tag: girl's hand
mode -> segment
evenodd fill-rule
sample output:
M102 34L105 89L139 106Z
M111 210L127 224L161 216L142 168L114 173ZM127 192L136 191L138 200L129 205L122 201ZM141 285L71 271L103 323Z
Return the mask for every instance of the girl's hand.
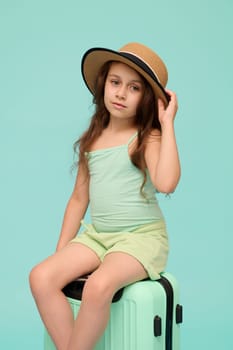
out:
M178 104L176 95L175 93L171 91L166 89L166 91L169 95L170 96L170 100L168 106L165 108L163 101L160 99L158 99L158 107L159 119L161 126L162 126L168 122L173 122L178 108Z

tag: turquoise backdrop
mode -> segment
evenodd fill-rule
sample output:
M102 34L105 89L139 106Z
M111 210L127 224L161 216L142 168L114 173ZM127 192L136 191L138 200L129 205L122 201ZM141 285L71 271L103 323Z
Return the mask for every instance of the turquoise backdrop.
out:
M32 266L54 251L66 203L73 187L74 177L70 172L73 159L72 145L87 125L92 109L91 97L80 76L80 58L89 47L102 46L117 49L127 42L138 41L154 48L164 59L169 69L169 88L177 92L180 106L176 121L176 131L182 166L182 178L176 192L169 198L160 195L159 199L167 220L171 244L171 252L167 269L178 277L181 288L181 299L184 306L184 322L181 335L181 350L220 349L233 349L232 324L233 303L232 298L233 279L232 268L233 227L232 223L233 137L232 87L233 77L232 63L233 59L233 2L229 0L169 0L165 1L147 0L142 2L120 0L113 2L105 0L94 1L56 0L0 0L0 198L1 202L0 221L1 242L0 267L1 284L0 295L0 349L42 350L43 328L29 290L28 274Z

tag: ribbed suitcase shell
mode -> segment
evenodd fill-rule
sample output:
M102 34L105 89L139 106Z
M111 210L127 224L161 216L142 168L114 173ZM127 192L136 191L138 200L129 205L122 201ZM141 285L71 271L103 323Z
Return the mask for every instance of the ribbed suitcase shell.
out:
M162 273L161 280L155 281L148 280L137 282L124 288L122 296L119 301L112 303L110 319L107 327L103 335L93 350L179 350L180 347L179 342L180 324L182 321L182 308L179 304L179 293L177 281L170 273ZM44 346L44 350L57 350L47 332L45 333ZM69 302L72 308L75 317L77 316L81 301L68 297Z

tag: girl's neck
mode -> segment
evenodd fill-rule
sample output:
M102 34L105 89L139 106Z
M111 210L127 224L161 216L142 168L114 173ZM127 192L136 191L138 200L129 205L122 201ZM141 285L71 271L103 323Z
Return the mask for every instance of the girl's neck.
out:
M118 118L112 118L110 117L109 123L106 129L107 129L112 132L122 132L131 130L135 130L137 129L135 125L134 121L132 118L123 120Z

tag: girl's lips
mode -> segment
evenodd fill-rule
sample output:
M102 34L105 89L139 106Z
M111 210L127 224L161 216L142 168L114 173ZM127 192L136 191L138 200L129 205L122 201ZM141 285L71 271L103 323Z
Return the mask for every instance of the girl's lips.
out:
M126 106L122 104L114 102L112 103L115 107L120 108L126 108Z

